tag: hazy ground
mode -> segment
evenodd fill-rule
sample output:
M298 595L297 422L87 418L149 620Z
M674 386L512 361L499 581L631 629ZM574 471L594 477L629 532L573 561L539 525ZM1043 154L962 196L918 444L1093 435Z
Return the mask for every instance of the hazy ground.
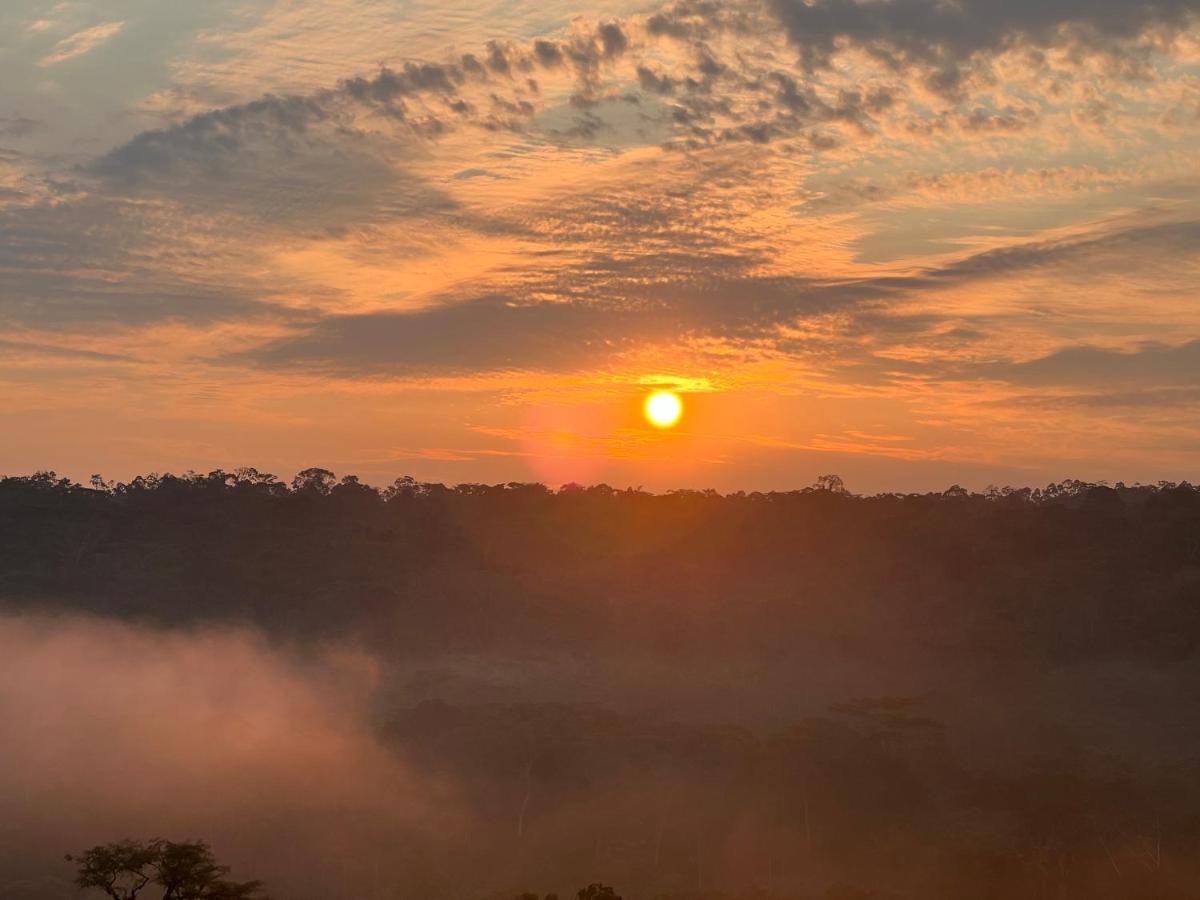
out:
M602 765L566 790L548 776L553 799L530 804L523 795L541 752L612 740L609 726L627 729L674 721L699 733L735 726L761 738L855 696L920 696L920 713L948 724L944 737L951 756L981 771L1017 773L1036 759L1082 760L1099 767L1156 769L1192 755L1200 719L1191 713L1200 685L1194 661L1159 667L1087 663L1054 669L991 667L967 660L818 658L700 660L681 656L457 655L407 660L383 660L346 647L281 649L248 629L154 629L90 617L25 615L0 619L2 753L0 857L6 899L71 896L65 852L124 835L207 838L238 873L266 879L281 897L371 897L484 894L527 887L567 891L575 878L637 879L626 890L636 893L656 886L624 858L635 849L597 846L588 810L607 803L613 815L631 816L631 798L652 784L668 798L651 804L713 816L711 788L692 767L652 755L642 762L625 760L616 774ZM761 848L739 846L736 830L721 835L720 864L701 876L707 889L738 875L766 887ZM409 710L427 700L477 712L481 737L467 734L462 720L444 734L425 734L421 723L390 732ZM531 709L556 710L571 723L534 751L527 718ZM579 727L576 703L621 714L593 737L566 734ZM792 863L785 841L770 864L777 887L811 887ZM675 861L658 887L692 887L695 874ZM758 798L746 796L745 807L722 800L734 819L758 816ZM554 821L555 840L538 847L540 820ZM572 859L561 847L563 837L583 848ZM662 826L630 818L628 832ZM514 754L506 761L492 747L508 743Z
M1192 899L1200 882L1199 634L1194 538L1200 500L1191 489L1099 494L1087 487L1047 498L859 498L809 493L767 498L433 491L385 501L370 490L324 494L203 485L96 493L46 481L0 482L0 811L0 898L50 900L74 895L63 853L126 837L208 840L238 878L262 878L279 900L485 900L610 882L628 898L773 895L807 900L1009 898Z

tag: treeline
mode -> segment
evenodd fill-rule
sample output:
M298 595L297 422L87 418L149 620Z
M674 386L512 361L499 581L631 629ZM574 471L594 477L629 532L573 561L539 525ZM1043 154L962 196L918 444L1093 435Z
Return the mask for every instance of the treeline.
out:
M425 830L400 847L379 837L338 844L339 869L371 873L361 896L509 898L528 887L547 893L602 879L632 897L672 900L819 900L1077 898L1184 900L1200 882L1195 698L1200 690L1200 491L1189 485L1110 486L1073 482L1032 489L854 497L832 476L800 491L730 495L514 484L445 486L400 479L384 491L313 468L287 483L251 470L77 485L48 473L0 480L0 598L11 608L80 610L163 625L250 622L291 644L345 636L375 652L386 674L372 712L381 739L423 784L448 786L460 824L452 834ZM278 886L281 874L265 865L249 870Z
M1128 504L1138 504L1164 492L1182 491L1196 494L1200 489L1187 482L1160 481L1151 485L1066 480L1041 487L990 486L984 492L973 492L955 484L942 492L910 493L890 492L866 496L851 493L839 475L822 475L809 487L788 491L720 493L714 490L676 489L658 495L638 488L617 489L603 483L591 486L569 483L556 490L536 482L481 483L467 482L452 486L420 481L404 475L382 489L366 484L352 474L340 478L330 470L312 466L297 473L290 482L248 466L229 471L219 469L204 473L150 473L122 483L93 474L86 486L43 469L29 476L0 476L0 485L6 491L107 494L122 496L159 491L233 491L278 497L289 495L324 496L373 496L385 502L403 498L445 499L449 497L510 496L531 497L576 496L641 498L660 497L721 499L777 502L817 493L863 500L972 499L1013 504L1047 504L1078 505L1085 501L1111 502L1112 497Z
M1200 649L1200 491L1186 483L1133 487L1067 482L1042 488L855 497L833 476L801 491L720 495L712 491L647 492L571 485L554 492L539 484L440 486L403 477L383 491L321 469L305 469L288 484L250 468L227 473L145 476L117 485L97 478L86 487L48 473L0 479L0 596L15 604L50 604L171 623L213 619L247 621L290 636L353 634L394 647L603 644L670 647L672 651L789 653L808 643L870 649L881 641L984 654L1062 659L1118 654L1181 658Z

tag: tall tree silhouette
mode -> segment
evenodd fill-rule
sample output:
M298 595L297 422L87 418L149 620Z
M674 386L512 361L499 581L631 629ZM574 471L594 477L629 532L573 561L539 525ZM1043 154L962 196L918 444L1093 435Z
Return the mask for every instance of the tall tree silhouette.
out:
M66 855L68 860L77 863L76 885L82 889L98 889L114 900L136 900L142 892L153 887L161 891L161 900L249 900L262 897L262 884L257 881L238 882L226 879L229 868L218 863L208 844L202 841L175 842L159 839L143 842L128 840L98 845L77 855Z

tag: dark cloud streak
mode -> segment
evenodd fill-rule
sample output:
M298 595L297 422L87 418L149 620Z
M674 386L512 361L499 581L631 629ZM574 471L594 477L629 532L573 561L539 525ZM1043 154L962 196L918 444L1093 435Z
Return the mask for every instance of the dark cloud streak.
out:
M777 327L838 310L867 317L875 334L905 328L904 304L933 290L1019 275L1055 266L1084 265L1098 271L1135 255L1156 254L1173 258L1200 251L1200 223L1190 221L1127 227L1113 232L1051 242L1035 242L981 253L913 274L837 280L754 275L755 257L712 252L595 257L553 279L534 282L506 293L448 303L414 313L380 313L322 318L308 331L225 361L276 368L312 368L358 374L410 374L418 372L479 372L501 370L574 370L600 364L629 348L702 336L792 345L777 337ZM1103 371L1107 360L1084 354L1065 361ZM1012 377L1040 369L1009 366ZM1040 364L1049 376L1058 371L1054 362ZM556 295L562 300L538 302L532 297ZM1161 357L1168 368L1181 360Z
M1179 33L1191 25L1200 8L1198 0L1004 0L962 0L952 3L935 0L882 0L875 2L847 0L768 0L768 5L778 17L809 67L827 66L842 42L863 48L897 68L916 62L936 67L930 77L931 85L943 93L954 94L962 78L958 67L976 55L1013 48L1040 49L1073 42L1094 49L1111 49L1115 44L1137 41L1154 28Z

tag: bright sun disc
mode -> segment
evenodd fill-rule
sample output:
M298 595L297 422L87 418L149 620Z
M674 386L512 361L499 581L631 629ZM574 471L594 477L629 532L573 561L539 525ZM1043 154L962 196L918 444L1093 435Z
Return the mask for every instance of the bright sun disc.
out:
M645 416L650 423L659 428L668 428L677 423L682 413L683 407L682 402L676 394L668 391L659 391L650 395L645 402L644 408Z

